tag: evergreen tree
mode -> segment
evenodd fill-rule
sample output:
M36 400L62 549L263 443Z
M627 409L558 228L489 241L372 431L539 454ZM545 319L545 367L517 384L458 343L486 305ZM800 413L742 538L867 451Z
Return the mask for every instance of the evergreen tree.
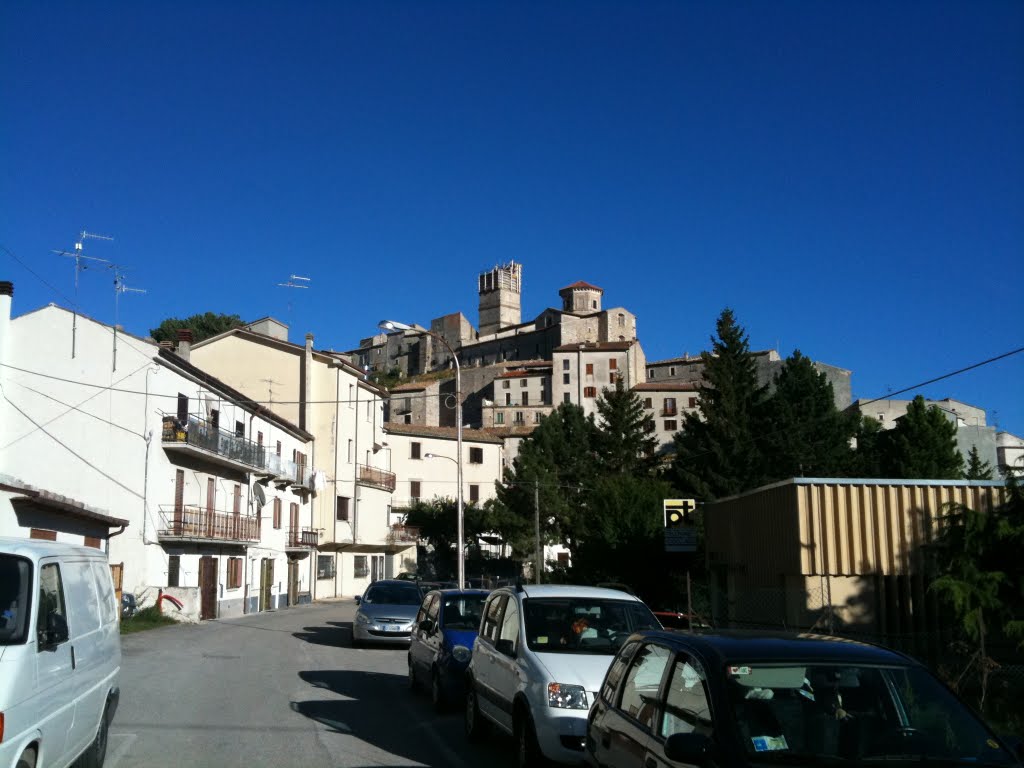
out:
M203 314L197 314L184 319L174 318L168 318L162 321L158 327L150 330L150 336L156 341L175 341L177 337L177 331L183 329L190 329L193 333L193 341L198 342L235 328L242 328L245 324L238 315L230 315L207 312Z
M887 433L883 431L879 421L871 417L854 415L853 419L856 448L852 452L845 476L857 478L880 478L884 476L883 468L885 447Z
M956 445L957 426L947 418L938 407L926 405L924 398L919 395L909 404L906 415L897 420L897 424L887 437L883 450L883 468L891 478L904 479L961 479L963 469L963 459Z
M761 442L768 479L777 480L798 476L821 477L840 477L848 470L851 460L850 442L856 429L857 419L839 411L835 405L833 388L826 376L815 369L811 360L796 350L784 363L775 381L775 389L767 404L765 430Z
M989 480L993 479L993 472L991 467L988 462L982 461L976 446L972 446L969 452L967 467L964 473L965 479L972 480Z
M652 474L658 466L656 454L657 440L653 435L654 427L653 417L647 413L640 398L634 391L626 390L619 378L615 390L605 390L597 401L598 418L597 423L598 430L595 436L595 447L602 470L607 472L639 475Z
M699 389L700 417L692 413L686 414L681 431L674 437L676 453L670 476L681 493L691 493L704 501L738 493L758 486L765 480L764 459L758 441L763 425L767 388L758 385L755 361L750 353L747 335L737 322L731 309L725 308L716 323L717 337L711 337L712 351L702 353L704 377Z

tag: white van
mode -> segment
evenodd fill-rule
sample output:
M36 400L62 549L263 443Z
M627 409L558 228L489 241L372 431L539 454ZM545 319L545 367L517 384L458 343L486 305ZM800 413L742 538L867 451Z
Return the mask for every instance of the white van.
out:
M96 768L102 765L106 754L108 728L118 704L121 655L117 605L106 554L95 549L41 541L0 537L0 768L62 768L81 758L81 766Z

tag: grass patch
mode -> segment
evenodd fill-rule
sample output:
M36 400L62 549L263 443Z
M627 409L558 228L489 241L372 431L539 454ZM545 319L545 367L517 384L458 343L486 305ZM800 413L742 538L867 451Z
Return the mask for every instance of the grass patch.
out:
M161 613L155 605L140 610L133 616L129 618L122 618L120 625L121 635L179 623L174 619Z

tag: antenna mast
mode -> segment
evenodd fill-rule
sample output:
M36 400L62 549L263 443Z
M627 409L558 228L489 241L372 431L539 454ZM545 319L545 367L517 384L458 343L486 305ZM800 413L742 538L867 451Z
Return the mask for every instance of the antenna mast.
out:
M108 241L113 241L114 237L90 233L83 229L74 245L74 251L70 252L63 250L53 250L52 252L59 255L75 259L75 276L74 280L75 294L75 303L73 307L72 346L72 359L76 354L77 318L79 280L79 274L89 266L82 261L89 261L104 264L110 267L111 261L83 254L83 244L86 239L92 239Z
M115 314L113 330L113 353L112 358L113 366L112 370L116 371L117 353L117 336L119 320L119 298L122 293L130 292L133 293L146 293L146 289L133 288L126 285L124 279L124 274L125 268L115 264L110 264L114 272Z
M280 287L292 289L309 289L311 286L302 282L311 283L311 278L299 275L291 274L286 282L276 284ZM288 320L290 326L292 321L292 302L290 297L287 304L288 314Z

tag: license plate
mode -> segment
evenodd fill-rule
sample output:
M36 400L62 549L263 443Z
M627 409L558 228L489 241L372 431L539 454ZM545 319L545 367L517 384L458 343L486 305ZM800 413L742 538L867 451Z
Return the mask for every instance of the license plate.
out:
M400 625L387 625L384 630L388 632L398 633L400 630Z

